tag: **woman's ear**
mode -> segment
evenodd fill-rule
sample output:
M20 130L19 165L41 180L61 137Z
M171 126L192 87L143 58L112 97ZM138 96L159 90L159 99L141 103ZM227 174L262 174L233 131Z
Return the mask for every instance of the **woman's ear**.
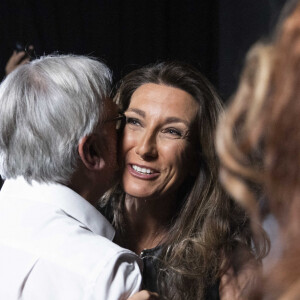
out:
M80 141L78 148L79 155L84 165L90 170L95 170L93 171L101 170L105 166L105 162L102 156L102 154L99 146L100 144L100 138L99 136L95 134L91 134L82 138Z

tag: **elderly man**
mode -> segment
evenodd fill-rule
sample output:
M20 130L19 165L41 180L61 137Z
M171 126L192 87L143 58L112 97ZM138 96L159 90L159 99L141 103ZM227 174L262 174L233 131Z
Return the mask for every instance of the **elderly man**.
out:
M94 206L99 198L110 186L114 180L117 167L116 160L116 122L121 119L108 96L110 90L111 78L110 72L104 64L89 58L78 56L54 56L41 58L21 67L9 74L0 87L0 166L1 174L6 180L0 193L0 299L60 300L89 299L126 299L139 289L141 280L138 258L130 251L123 249L111 242L114 235L114 230L105 218L98 212Z

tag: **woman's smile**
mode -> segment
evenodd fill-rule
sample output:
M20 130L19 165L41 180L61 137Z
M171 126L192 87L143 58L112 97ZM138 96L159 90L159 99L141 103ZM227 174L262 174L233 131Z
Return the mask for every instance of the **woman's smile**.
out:
M146 180L150 180L155 178L159 176L159 171L156 170L145 166L142 166L134 164L128 164L129 171L132 176L142 179Z

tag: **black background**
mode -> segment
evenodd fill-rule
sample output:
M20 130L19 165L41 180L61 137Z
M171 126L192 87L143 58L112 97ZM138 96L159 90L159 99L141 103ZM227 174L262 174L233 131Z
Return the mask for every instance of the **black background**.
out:
M101 58L113 69L115 82L130 71L143 65L159 61L176 59L192 63L210 79L226 102L236 88L239 75L246 52L254 42L268 36L275 25L280 10L286 0L137 0L65 0L0 0L0 75L3 79L5 65L12 52L17 41L35 45L35 57L55 52L63 53L86 54Z
M113 69L115 81L119 80L123 75L140 66L157 61L175 59L190 62L200 70L211 80L225 101L234 92L245 54L249 47L260 38L267 36L275 23L280 9L286 0L133 0L71 0L0 0L0 28L1 74L3 78L5 63L11 54L16 40L35 45L35 56L56 52L63 53L88 54L102 59Z

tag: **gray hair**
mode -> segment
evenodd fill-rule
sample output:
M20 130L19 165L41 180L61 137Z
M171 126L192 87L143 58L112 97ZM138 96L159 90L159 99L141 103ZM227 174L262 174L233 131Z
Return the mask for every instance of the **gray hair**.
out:
M2 176L6 178L14 178L22 175L29 183L32 179L41 182L55 182L68 183L77 166L78 160L78 145L81 138L92 133L104 117L104 99L108 97L111 89L111 73L106 65L94 59L82 56L68 55L46 56L18 68L6 77L0 87L0 171Z

